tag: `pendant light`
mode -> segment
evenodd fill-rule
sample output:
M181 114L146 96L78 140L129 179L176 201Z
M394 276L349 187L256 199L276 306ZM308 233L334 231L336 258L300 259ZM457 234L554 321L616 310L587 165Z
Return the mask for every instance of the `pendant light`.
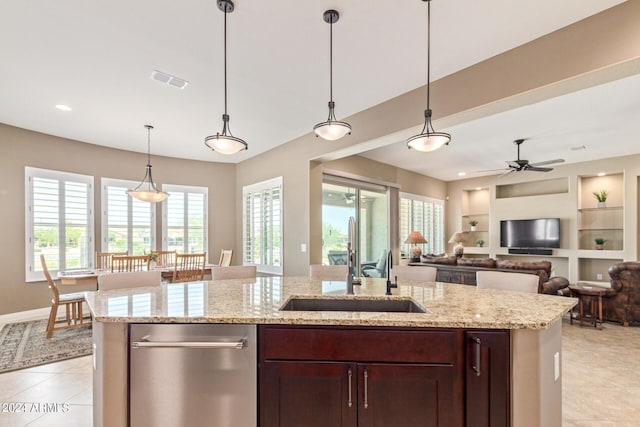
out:
M335 105L332 95L333 46L333 24L339 20L339 13L335 10L326 10L323 15L323 20L330 25L330 100L328 104L329 108L329 113L327 121L316 124L313 129L316 135L322 137L323 139L332 141L337 140L352 132L350 124L336 120L334 109Z
M169 195L168 193L158 190L152 179L152 167L150 159L150 132L154 127L150 125L145 125L148 135L148 157L145 175L141 183L136 188L127 191L127 194L136 199L142 201L158 203L164 201Z
M222 115L223 123L223 128L222 133L216 133L205 138L205 145L214 151L223 154L234 154L248 149L248 144L243 140L232 135L229 125L229 116L227 112L227 14L233 12L234 8L234 3L230 0L217 0L217 6L224 14L224 114Z
M412 148L422 152L429 152L437 150L444 145L448 145L451 140L451 135L447 133L435 131L432 124L432 111L430 108L430 6L431 0L421 0L427 2L428 6L427 32L427 107L424 112L425 122L421 133L413 136L407 140L407 144L408 148Z

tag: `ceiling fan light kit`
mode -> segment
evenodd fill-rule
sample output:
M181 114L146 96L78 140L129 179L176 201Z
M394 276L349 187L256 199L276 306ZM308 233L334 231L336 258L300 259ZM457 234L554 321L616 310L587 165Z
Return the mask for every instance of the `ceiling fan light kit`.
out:
M339 20L339 15L338 11L330 9L325 11L323 14L323 20L330 25L330 100L328 104L329 110L329 114L326 121L316 124L313 129L316 136L331 141L337 140L348 134L351 134L351 125L345 122L339 121L336 119L335 112L335 104L333 100L333 92L332 88L333 84L332 74L333 68L333 24Z
M205 137L205 145L214 151L225 155L234 154L248 149L248 144L243 140L232 135L229 125L229 116L227 112L227 15L234 11L234 3L230 0L217 0L217 5L220 11L224 12L224 114L222 115L223 123L223 132Z
M422 152L429 152L434 151L451 142L451 135L443 132L436 132L432 124L432 111L430 107L430 19L430 8L431 0L421 0L427 2L427 88L427 107L424 113L425 120L423 128L420 134L411 137L406 141L408 149L415 149Z

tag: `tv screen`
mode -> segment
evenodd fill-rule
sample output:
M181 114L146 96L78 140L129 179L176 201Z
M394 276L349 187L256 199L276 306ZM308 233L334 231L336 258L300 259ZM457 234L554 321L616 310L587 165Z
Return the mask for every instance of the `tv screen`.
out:
M501 247L516 248L560 248L560 218L542 218L540 219L508 220L502 220L500 230L500 243Z

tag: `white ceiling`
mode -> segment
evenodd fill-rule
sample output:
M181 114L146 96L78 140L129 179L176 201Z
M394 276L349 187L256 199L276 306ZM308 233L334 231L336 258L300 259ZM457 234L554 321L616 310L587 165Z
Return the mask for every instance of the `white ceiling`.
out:
M343 118L426 84L426 3L418 0L405 0L395 3L378 0L317 1L283 0L236 0L236 9L228 18L229 115L233 134L248 141L250 151L226 157L206 149L203 138L220 131L223 106L222 15L214 0L109 0L3 0L0 4L0 50L4 62L0 68L0 122L66 138L140 152L146 152L146 123L153 124L152 153L173 157L236 163L310 132L314 124L326 120L328 95L328 26L322 19L323 10L336 7L342 16L334 28L334 96L337 118ZM532 137L522 148L523 156L533 162L561 156L571 162L624 153L624 143L601 152L603 138L627 141L629 116L639 113L630 95L638 92L640 81L635 77L611 84L611 88L595 88L447 129L453 134L454 144L424 160L410 155L401 142L364 155L446 180L458 179L457 172L498 168L515 157L514 138ZM556 0L527 1L521 0L444 0L432 2L432 81L529 41L622 2L618 0L563 0L560 7ZM164 85L148 78L155 68L190 82L183 91ZM65 113L54 108L57 103L69 105L74 111ZM567 153L567 147L586 144L587 150ZM554 114L555 109L572 114Z

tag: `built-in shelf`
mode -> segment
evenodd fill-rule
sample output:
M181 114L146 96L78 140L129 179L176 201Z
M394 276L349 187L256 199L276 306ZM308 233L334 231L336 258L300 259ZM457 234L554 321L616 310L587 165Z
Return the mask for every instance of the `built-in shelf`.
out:
M569 192L569 183L568 178L564 177L562 178L558 178L545 180L524 182L520 183L500 185L496 185L496 198L499 199L519 197L538 196L544 196L558 194L565 194Z
M594 252L600 253L602 251L595 251L595 239L605 239L605 251L612 253L621 253L624 248L624 189L622 172L603 176L585 176L579 177L578 224L578 249L595 257ZM597 207L598 202L592 193L606 190L609 194L607 201L610 205L605 207ZM610 258L609 254L606 258Z

